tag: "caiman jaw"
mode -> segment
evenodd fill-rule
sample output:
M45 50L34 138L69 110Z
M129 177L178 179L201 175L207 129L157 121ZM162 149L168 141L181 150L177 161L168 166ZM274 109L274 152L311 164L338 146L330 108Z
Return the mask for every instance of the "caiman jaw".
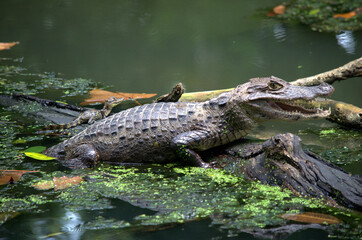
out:
M320 117L325 117L329 116L331 112L329 108L329 110L323 110L319 108L307 108L301 105L307 105L308 101L302 100L290 101L270 100L270 98L267 102L271 108L272 108L277 111L290 114L291 115L302 115L307 118Z

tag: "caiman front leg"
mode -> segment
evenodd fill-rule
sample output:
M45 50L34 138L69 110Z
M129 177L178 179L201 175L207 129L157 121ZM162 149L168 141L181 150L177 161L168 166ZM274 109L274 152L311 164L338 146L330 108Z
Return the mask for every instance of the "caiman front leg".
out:
M182 133L176 136L172 141L172 145L179 157L190 162L191 164L205 168L210 168L215 166L215 163L208 163L204 162L200 156L193 149L200 150L204 147L206 141L210 138L209 132L201 130L191 131Z
M97 163L99 158L99 154L95 148L92 144L84 144L77 146L70 154L66 156L66 161L65 159L64 165L68 167L73 169L86 168L94 167Z

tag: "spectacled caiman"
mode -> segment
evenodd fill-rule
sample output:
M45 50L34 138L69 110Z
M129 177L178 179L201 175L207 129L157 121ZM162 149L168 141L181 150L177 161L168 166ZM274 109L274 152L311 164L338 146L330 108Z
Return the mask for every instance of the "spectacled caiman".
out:
M84 123L92 124L96 121L107 117L111 112L113 108L121 103L124 99L125 98L117 98L113 96L106 100L103 108L99 110L95 109L90 109L83 112L74 120L72 122L64 124L55 124L49 125L42 129L41 130L41 131L50 130L56 130L67 129L72 128Z
M281 79L271 76L272 77L250 79L250 81L205 102L169 102L153 103L135 107L125 110L101 120L95 123L71 138L46 150L45 154L55 157L66 166L73 168L85 168L95 166L99 161L114 163L166 163L176 159L185 160L194 165L206 168L214 165L203 161L197 152L223 145L242 138L259 123L271 119L292 120L322 118L330 115L330 110L308 109L301 106L300 102L312 100L318 97L330 95L333 91L333 87L327 84L312 87L294 86Z

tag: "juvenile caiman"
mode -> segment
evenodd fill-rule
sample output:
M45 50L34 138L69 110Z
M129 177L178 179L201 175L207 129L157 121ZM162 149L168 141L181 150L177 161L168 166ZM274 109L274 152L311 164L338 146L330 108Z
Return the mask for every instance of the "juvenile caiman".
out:
M81 113L76 119L69 123L63 124L55 124L49 125L42 129L41 130L41 131L50 130L56 130L67 129L72 128L85 123L92 124L96 121L107 117L111 112L114 107L118 105L123 101L124 101L124 98L117 98L113 96L106 100L103 108L99 110L95 109L90 109Z
M245 84L239 85L231 91L223 93L216 97L204 102L165 102L148 104L131 108L94 123L83 131L69 139L46 150L45 154L55 157L71 168L81 168L92 167L100 161L123 163L166 163L178 158L201 167L210 167L213 165L203 161L196 151L201 151L232 142L243 137L260 122L271 119L294 120L302 119L323 118L330 114L330 110L312 109L307 109L299 105L301 101L308 101L317 97L330 95L334 90L332 86L326 84L310 87L294 86L283 80L272 76L265 78L254 78Z

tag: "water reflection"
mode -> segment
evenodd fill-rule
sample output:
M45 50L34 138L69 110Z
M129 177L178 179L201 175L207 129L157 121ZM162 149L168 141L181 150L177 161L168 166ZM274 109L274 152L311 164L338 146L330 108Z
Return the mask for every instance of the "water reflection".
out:
M62 229L65 232L67 232L68 239L73 240L79 240L82 235L84 231L82 227L80 226L82 226L84 222L81 217L78 213L67 210L64 217L63 217L61 221Z
M336 35L337 40L338 44L339 45L345 49L346 53L351 54L355 54L356 42L353 35L352 31L345 31L341 33Z
M282 42L286 40L286 29L284 25L279 23L278 23L273 26L273 33L275 38L278 42Z

